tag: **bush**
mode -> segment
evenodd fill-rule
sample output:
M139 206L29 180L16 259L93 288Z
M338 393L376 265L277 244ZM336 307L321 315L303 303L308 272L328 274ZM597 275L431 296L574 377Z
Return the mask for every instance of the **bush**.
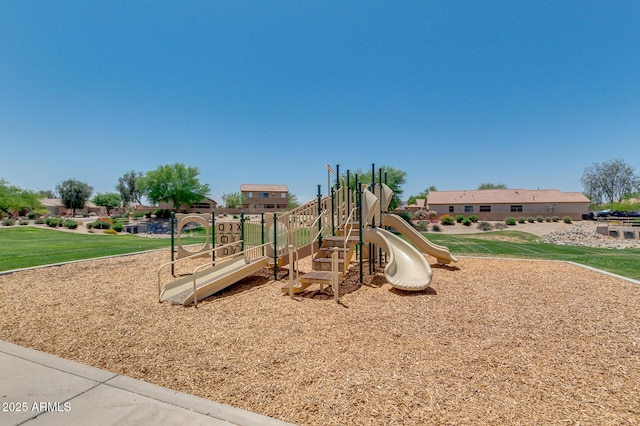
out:
M518 217L517 220L518 223L523 224L527 221L526 220L524 217Z
M105 231L104 229L104 234L118 234L118 232L112 229L106 229Z
M418 210L417 210L413 216L414 219L422 220L427 219L428 215L427 211L422 209Z
M158 209L154 211L154 216L155 214L156 218L169 218L171 214L171 210L165 209Z
M407 211L404 211L399 214L399 215L404 221L410 224L411 224L412 215L411 212ZM235 219L235 216L234 217Z
M464 216L462 215L456 215L455 219L457 223L461 223L464 219Z
M15 220L11 218L10 218L2 220L2 225L5 226L13 226L15 224Z
M551 218L553 222L557 222L561 219L557 216L554 216Z
M78 226L78 222L74 220L68 219L69 220L64 220L61 225L69 229L76 229Z
M34 219L34 223L37 224L43 224L45 223L45 219L42 217L36 217L38 218Z
M440 217L440 223L443 225L453 225L455 224L455 220L453 216L446 214Z
M146 218L151 218L151 212L147 211L146 212L145 210L144 215Z
M469 218L465 218L462 222L463 225L466 226L470 226L472 222Z
M513 217L507 217L504 222L506 225L511 226L515 226L516 224L516 219Z
M133 214L133 217L136 219L142 218L144 215L145 214L141 212L137 212Z
M106 230L107 229L111 229L113 222L112 220L105 218L98 218L96 221L88 225L90 229L102 229Z
M417 222L417 229L422 232L427 232L428 230L428 222L423 220L424 221L421 221Z
M551 222L551 217L545 217L545 221L547 222Z
M122 223L118 221L114 221L114 222L111 229L112 229L117 232L121 232L123 229L123 225Z
M501 222L497 222L493 227L494 229L501 230L505 229L508 226L505 223Z
M23 219L19 221L19 224L25 226L23 225L27 225L29 224L29 220Z
M572 223L572 220L570 216L564 216L562 220L563 220L563 222L568 224Z
M470 217L469 215L469 220L471 220L471 222L476 223L479 221L479 217L476 215L471 215Z
M531 216L527 218L527 221L530 223L534 223L535 221L534 217L531 217Z
M441 229L439 225L438 224L434 224L433 226L432 224L432 231L435 232L441 232Z
M45 219L45 224L51 227L57 227L62 225L62 220L61 218L53 217L49 217Z
M537 222L542 222L544 221L544 217L540 215L539 214L536 218Z
M478 229L480 229L483 231L490 231L492 228L492 224L486 221L480 221L478 225Z

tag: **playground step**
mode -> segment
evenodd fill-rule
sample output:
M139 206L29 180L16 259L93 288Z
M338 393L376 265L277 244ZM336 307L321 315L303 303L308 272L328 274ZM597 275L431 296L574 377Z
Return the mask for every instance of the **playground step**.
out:
M316 255L316 258L331 258L334 251L337 251L339 259L344 259L347 254L348 254L350 250L349 248L331 247L326 248L322 247L324 248L320 248Z
M331 271L332 265L332 259L329 257L322 257L313 259L312 265L312 269L318 271ZM345 259L339 258L337 260L339 269L343 271Z
M297 294L302 292L303 291L313 283L311 282L306 282L304 283L299 280L295 280L291 283L288 283L284 286L281 289L283 293L289 293L290 287L291 289L291 284L293 284L293 290L294 294Z
M327 248L330 247L344 247L345 240L347 241L347 245L359 242L359 235L352 235L348 237L340 236L327 236L323 238L323 247Z
M303 284L309 285L315 283L331 285L331 271L311 271L299 277L299 281Z

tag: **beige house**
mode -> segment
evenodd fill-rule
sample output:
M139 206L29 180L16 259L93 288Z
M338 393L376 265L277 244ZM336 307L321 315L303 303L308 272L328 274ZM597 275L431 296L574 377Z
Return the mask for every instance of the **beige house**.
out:
M176 210L180 212L195 213L210 213L213 209L217 208L217 202L210 198L205 198L199 202L189 205L185 204L181 205L179 209L174 209L174 205L173 202L160 202L157 207L144 207L148 210L150 209L153 210L157 209L164 210ZM140 209L136 208L136 212Z
M269 211L286 210L288 206L288 189L287 185L257 184L242 184L240 188L243 198L243 208L251 210L260 210Z
M44 198L40 200L46 210L52 215L57 216L61 216L68 215L72 214L73 209L66 209L61 199L57 198ZM80 209L76 209L76 214L94 214L98 216L102 216L106 215L106 208L96 205L91 202L87 201L84 208Z
M487 190L431 191L427 198L427 209L436 211L439 216L445 214L470 216L475 215L482 220L503 220L507 217L554 216L562 217L569 216L574 220L582 220L582 215L587 214L590 201L585 195L579 192L562 192L556 189L531 190L523 189L491 189Z

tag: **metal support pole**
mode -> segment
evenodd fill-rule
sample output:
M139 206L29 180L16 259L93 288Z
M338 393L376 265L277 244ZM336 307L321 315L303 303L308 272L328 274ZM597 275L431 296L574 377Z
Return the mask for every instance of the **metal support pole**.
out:
M331 188L331 222L332 236L335 236L335 191L333 185Z
M359 241L360 253L359 282L363 284L363 261L362 250L364 242L363 241L363 231L362 208L362 184L357 182L357 174L356 177L356 185L358 189L356 193L356 199L358 211L359 225Z
M262 256L266 255L265 254L265 222L264 211L262 211L261 216L261 238Z
M174 262L175 258L175 214L172 210L170 213L170 221L171 243L171 262L172 260L171 269L172 276L176 277L175 276L175 266L173 262Z
M277 213L273 213L273 241L274 263L274 280L278 281L277 280L278 259L277 246Z
M245 242L245 222L244 211L240 211L241 234L241 252L244 252Z
M321 185L317 185L318 195L317 193L318 207L318 217L319 215L318 224L318 240L319 248L322 243L322 233L321 235L322 228L322 220L320 216L321 216L322 212L322 206Z

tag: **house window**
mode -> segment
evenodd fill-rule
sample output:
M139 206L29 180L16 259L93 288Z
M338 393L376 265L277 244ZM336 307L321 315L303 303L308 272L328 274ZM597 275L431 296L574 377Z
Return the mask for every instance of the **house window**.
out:
M287 194L283 192L282 194L281 192L281 198L287 198Z
M523 212L523 206L521 205L511 205L510 207L510 211L513 212Z
M261 198L269 198L269 193L267 192L260 192L262 193L258 193L258 197Z
M454 211L454 206L449 206L449 213L453 213Z
M480 212L491 212L491 207L490 205L486 205L484 206L480 206L479 209Z
M467 213L472 213L473 211L473 206L465 206L464 208L464 212Z
M246 192L246 196L247 198L251 198L253 197L253 193L252 192L248 192L247 194Z

